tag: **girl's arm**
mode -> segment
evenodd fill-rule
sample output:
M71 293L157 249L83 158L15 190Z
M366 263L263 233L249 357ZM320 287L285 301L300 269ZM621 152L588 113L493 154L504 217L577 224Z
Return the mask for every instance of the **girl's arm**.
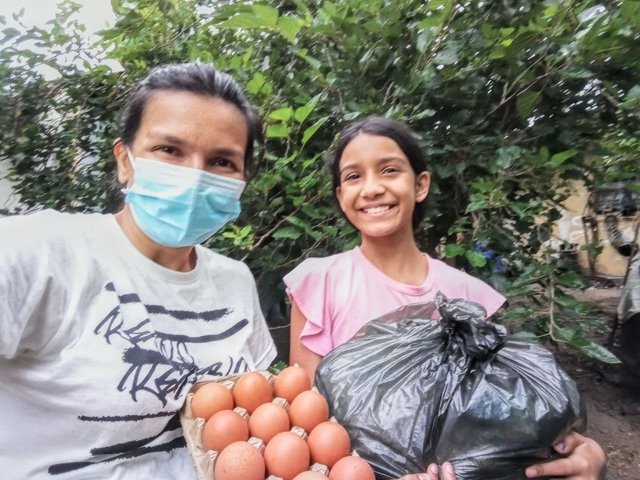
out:
M316 369L323 357L306 348L300 341L300 335L307 320L295 303L291 298L290 335L290 357L289 361L290 365L297 364L305 369L311 380L312 385L314 382Z

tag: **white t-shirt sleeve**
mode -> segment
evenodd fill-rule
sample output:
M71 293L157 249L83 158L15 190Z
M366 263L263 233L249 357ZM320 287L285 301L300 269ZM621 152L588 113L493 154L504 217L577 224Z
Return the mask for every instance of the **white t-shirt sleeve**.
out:
M59 272L55 269L54 261L48 253L47 242L40 239L47 234L46 222L37 232L29 216L17 216L0 219L0 356L8 359L13 358L23 351L41 349L54 334L60 310L59 296L63 294L57 287L56 276Z

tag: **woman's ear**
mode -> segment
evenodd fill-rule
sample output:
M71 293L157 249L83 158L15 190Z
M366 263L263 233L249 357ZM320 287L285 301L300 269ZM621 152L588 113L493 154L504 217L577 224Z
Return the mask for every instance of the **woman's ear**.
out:
M426 199L429 191L430 183L430 173L426 171L419 173L416 179L416 203L419 203Z
M127 186L133 182L133 168L130 161L126 146L122 139L118 138L113 142L113 154L116 161L117 175L118 182Z

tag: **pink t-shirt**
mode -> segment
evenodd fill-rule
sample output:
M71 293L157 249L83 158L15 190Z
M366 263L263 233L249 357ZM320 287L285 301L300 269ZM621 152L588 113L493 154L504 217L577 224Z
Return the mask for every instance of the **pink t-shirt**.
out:
M310 350L323 356L352 337L367 322L405 305L432 301L438 291L448 298L461 298L478 303L484 307L488 316L492 315L505 303L505 297L482 281L427 255L429 266L427 278L423 284L417 286L400 283L388 277L369 262L360 249L357 247L344 253L322 258L309 258L284 277L288 295L292 298L307 320L300 337L302 344Z

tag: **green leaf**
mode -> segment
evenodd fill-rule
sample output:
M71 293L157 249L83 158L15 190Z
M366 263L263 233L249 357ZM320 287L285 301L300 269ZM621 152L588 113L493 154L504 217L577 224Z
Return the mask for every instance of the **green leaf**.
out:
M266 133L266 138L284 138L288 137L290 132L290 128L286 124L282 123L278 123L276 124L272 124L267 126Z
M290 107L284 107L273 111L268 115L268 119L281 121L286 122L292 117L293 113L293 109Z
M279 229L273 234L272 238L277 239L287 239L296 240L303 234L298 228L292 227L284 227Z
M465 254L465 249L463 246L454 244L446 244L444 248L444 253L445 257L450 258L458 256L461 256Z
M416 48L419 53L424 53L429 47L432 43L435 37L435 33L436 33L434 28L426 28L421 31L418 35L416 43Z
M573 157L578 154L578 151L573 149L569 149L555 154L550 158L550 161L555 164L559 164L564 162L566 160Z
M303 106L297 108L294 114L294 120L299 123L303 123L309 115L315 108L320 98L320 93L311 99Z
M640 98L640 85L634 85L627 93L625 97L625 101L631 100L635 100Z
M470 263L474 268L479 268L483 267L487 264L487 260L482 253L469 250L465 251L465 256Z
M434 59L434 63L442 65L452 65L458 62L458 55L457 48L452 46L448 46L448 47L441 51L436 55Z
M275 28L278 21L279 13L277 9L271 6L263 4L256 4L252 5L252 9L257 17L261 18L264 23L264 26L270 28Z
M499 45L492 50L489 56L489 59L494 60L504 58L506 55L506 50L503 46Z
M516 102L516 110L520 118L524 120L530 117L533 112L540 102L542 97L540 93L532 90L527 90L519 95Z
M621 13L622 17L626 19L636 28L640 28L640 1L636 0L624 0L621 7Z
M302 141L303 146L307 144L307 143L324 123L328 120L328 117L322 117L312 125L305 130L303 134Z
M5 37L4 40L9 40L7 39L13 38L21 34L19 30L15 28L10 27L2 30L3 33Z
M484 209L488 208L488 204L485 195L479 194L472 194L468 205L466 209L465 213L471 213L475 211Z
M246 87L248 92L254 95L260 92L262 88L266 82L266 77L260 72L256 72L248 83Z
M302 27L301 22L298 20L288 16L282 16L278 19L276 28L279 33L291 43L295 42L296 38Z
M562 274L558 276L558 280L560 284L566 287L571 288L579 288L583 286L582 277L578 273L571 271Z
M216 25L221 28L243 28L247 29L262 28L269 28L270 26L269 22L254 14L250 13L238 13L232 17Z
M599 361L609 364L620 364L621 362L614 354L604 347L596 343L591 341L587 341L586 345L582 345L578 346L578 350L582 352L588 356Z

